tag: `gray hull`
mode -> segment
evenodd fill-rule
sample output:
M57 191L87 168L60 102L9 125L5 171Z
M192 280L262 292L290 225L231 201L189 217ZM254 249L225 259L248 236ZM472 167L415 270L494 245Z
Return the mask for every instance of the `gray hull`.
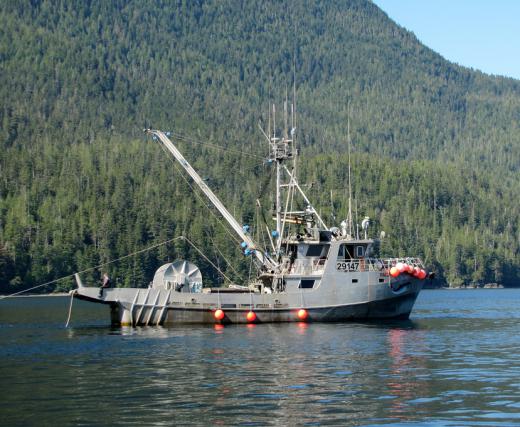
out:
M409 294L386 300L333 307L312 308L306 309L308 316L304 321L309 322L337 322L353 320L386 319L408 319L418 294ZM257 319L253 322L248 322L246 317L249 310L225 310L225 318L219 322L225 324L258 323L302 322L298 317L298 309L255 309ZM213 311L193 309L172 309L168 310L167 316L164 320L164 325L182 323L188 324L217 323L214 318Z
M156 289L119 288L105 290L102 298L98 297L98 288L80 288L75 291L75 296L80 299L111 305L112 323L123 325L221 324L296 322L303 321L298 315L299 310L304 309L307 315L304 321L315 322L331 322L374 319L407 319L410 315L415 301L422 287L422 282L412 279L402 283L396 292L387 284L363 285L340 289L329 286L314 291L272 294L234 293L212 293L186 294ZM215 319L215 311L221 309L225 316L220 320ZM249 311L255 312L256 318L252 323L246 318Z

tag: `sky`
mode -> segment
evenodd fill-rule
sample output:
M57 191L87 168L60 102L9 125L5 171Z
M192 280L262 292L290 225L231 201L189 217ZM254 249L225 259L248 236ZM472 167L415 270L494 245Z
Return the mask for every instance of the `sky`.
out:
M413 32L420 41L450 61L491 74L501 75L520 79L520 0L373 0L374 3L387 13L389 17L403 27Z

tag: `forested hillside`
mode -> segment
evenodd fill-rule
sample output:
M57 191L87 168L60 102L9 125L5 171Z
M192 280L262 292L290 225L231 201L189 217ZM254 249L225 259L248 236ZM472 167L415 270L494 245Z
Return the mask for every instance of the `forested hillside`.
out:
M347 102L349 106L354 156L354 191L359 216L371 215L375 229L386 231L382 252L422 256L440 279L452 285L497 282L507 286L520 285L520 177L520 81L490 76L451 64L416 40L415 36L394 23L372 3L366 0L290 1L89 1L82 2L22 0L0 4L0 293L22 289L110 260L182 234L208 249L208 255L238 282L248 275L249 264L241 260L237 273L228 268L225 259L242 259L236 243L208 211L158 145L142 136L144 126L175 131L233 150L223 151L193 142L181 143L181 148L237 217L254 224L255 200L259 196L267 210L271 200L263 191L267 167L258 156L267 151L257 122L265 122L269 101L280 104L292 87L295 69L297 93L297 135L302 146L301 181L313 183L309 193L327 219L345 217ZM214 284L220 280L213 268L192 249L179 241L109 266L120 286L147 284L159 264L180 256L192 258ZM64 281L57 289L73 285ZM94 281L98 272L85 279Z

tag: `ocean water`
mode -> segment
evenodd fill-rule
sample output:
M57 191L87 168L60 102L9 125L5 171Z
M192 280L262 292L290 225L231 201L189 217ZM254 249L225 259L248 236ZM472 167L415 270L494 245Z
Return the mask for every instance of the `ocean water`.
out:
M65 329L69 297L12 298L0 301L0 426L185 425L282 425L334 425L349 426L372 425L410 426L520 426L520 289L482 290L422 291L409 321L401 322L310 324L301 323L269 325L111 328L107 307L74 301L71 326Z

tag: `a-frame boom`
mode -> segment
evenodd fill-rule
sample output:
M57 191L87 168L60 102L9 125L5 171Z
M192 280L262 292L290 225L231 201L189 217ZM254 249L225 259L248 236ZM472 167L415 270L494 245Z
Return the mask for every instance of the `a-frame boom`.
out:
M252 239L249 234L244 231L243 228L236 220L194 169L164 132L157 130L147 129L146 132L156 137L169 151L204 193L215 207L234 230L246 244L248 249L255 255L262 265L266 265L266 267L273 268L277 266L276 262L266 254L261 251Z

